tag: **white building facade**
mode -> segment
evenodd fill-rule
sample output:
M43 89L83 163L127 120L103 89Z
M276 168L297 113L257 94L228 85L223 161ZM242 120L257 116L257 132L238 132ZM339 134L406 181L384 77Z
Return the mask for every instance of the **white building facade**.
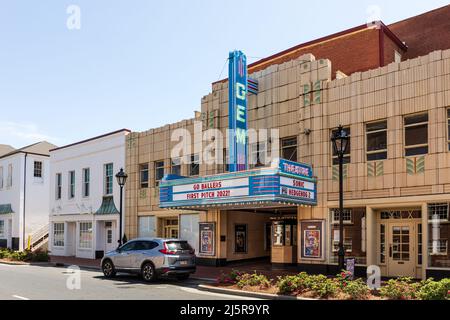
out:
M47 236L48 224L49 198L49 177L50 173L49 160L49 150L56 147L56 146L44 141L19 149L14 149L0 155L0 247L18 250L23 250L30 246L33 246L32 240L37 232L42 233L42 240ZM40 246L45 244L43 240Z
M50 210L49 247L51 255L60 256L73 256L81 258L96 259L100 258L107 252L117 248L119 237L120 188L116 180L115 175L121 168L125 168L125 143L129 130L123 129L114 132L59 148L50 151ZM126 210L123 209L122 221Z

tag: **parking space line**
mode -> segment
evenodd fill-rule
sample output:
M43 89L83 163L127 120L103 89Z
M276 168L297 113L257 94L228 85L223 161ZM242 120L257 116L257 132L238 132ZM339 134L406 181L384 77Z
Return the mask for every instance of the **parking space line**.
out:
M31 299L21 296L17 295L13 295L11 296L17 299L24 300L29 300Z

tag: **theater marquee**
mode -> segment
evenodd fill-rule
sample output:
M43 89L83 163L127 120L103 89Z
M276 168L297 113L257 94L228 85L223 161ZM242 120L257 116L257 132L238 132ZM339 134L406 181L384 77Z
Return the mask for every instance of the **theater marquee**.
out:
M316 192L316 181L312 174L312 170L310 166L282 159L271 167L209 176L197 178L167 178L162 181L160 187L160 207L167 208L201 207L236 204L249 204L261 202L268 202L272 204L315 205L317 201Z

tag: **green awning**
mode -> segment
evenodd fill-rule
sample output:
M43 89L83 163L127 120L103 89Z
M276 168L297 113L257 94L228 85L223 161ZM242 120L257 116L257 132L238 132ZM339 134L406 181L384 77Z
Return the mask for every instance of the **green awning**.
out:
M100 215L115 214L119 214L119 212L116 207L112 196L105 196L107 197L103 197L103 199L102 203L100 207L95 213L95 214Z
M12 209L11 204L0 204L0 214L7 214L14 213Z

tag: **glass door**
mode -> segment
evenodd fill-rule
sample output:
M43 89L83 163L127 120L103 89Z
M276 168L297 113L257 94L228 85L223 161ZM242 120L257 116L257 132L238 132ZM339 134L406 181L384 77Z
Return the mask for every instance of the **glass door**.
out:
M414 223L392 223L389 227L389 233L390 231L389 239L390 241L388 247L388 270L389 276L415 277L415 252L414 229Z

